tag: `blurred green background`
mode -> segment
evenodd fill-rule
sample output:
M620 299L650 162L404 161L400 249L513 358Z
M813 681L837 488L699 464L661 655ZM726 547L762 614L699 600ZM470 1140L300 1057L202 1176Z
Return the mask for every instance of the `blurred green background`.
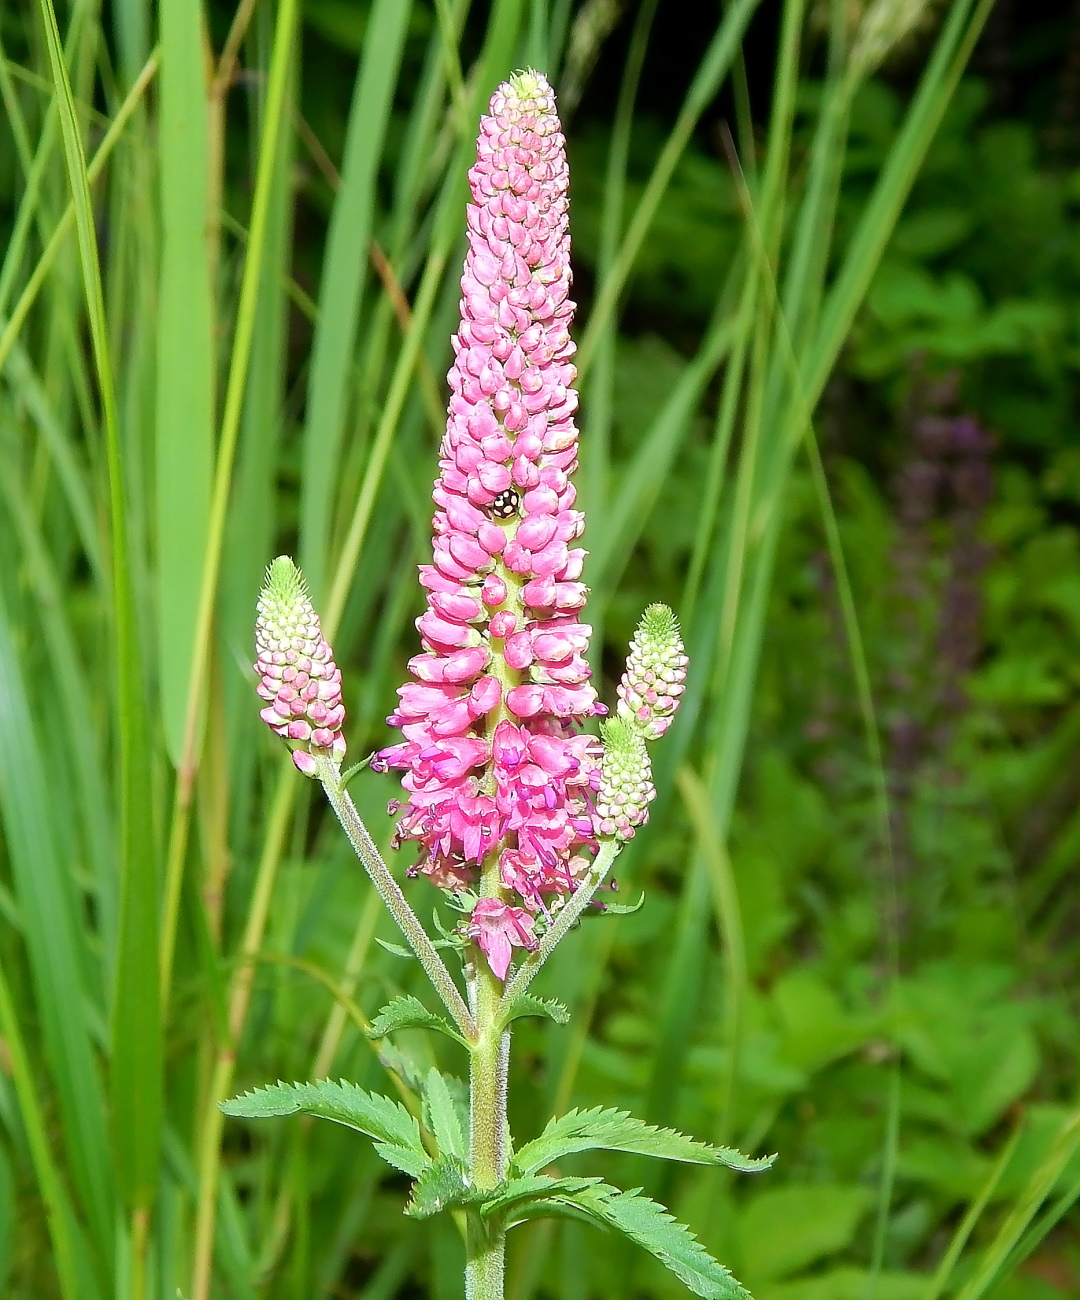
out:
M1080 1295L1080 1039L1077 1022L1080 699L1080 443L1075 436L1080 334L1080 8L1058 4L835 0L679 5L640 0L248 0L27 3L0 10L0 899L0 1293L16 1297L453 1297L462 1293L458 1227L402 1218L406 1181L389 1177L362 1139L334 1126L224 1124L215 1103L241 1087L330 1074L388 1090L431 1061L435 1046L416 1032L374 1050L361 1028L396 991L423 991L414 968L376 943L395 937L336 825L257 719L250 630L263 565L284 550L303 564L343 668L351 756L379 747L415 633L463 245L464 182L479 112L510 69L532 64L556 85L568 138L582 403L581 469L596 674L608 701L639 611L661 599L680 612L691 656L691 691L659 759L653 820L619 862L620 900L641 910L584 922L536 987L571 1005L569 1027L518 1022L511 1109L519 1141L568 1108L604 1104L780 1159L767 1175L653 1168L614 1154L586 1168L661 1199L763 1300L1047 1300ZM508 1296L581 1300L685 1294L651 1259L583 1226L536 1222L511 1235ZM388 844L394 779L363 773L354 788L377 842ZM410 886L425 921L440 898L420 880Z

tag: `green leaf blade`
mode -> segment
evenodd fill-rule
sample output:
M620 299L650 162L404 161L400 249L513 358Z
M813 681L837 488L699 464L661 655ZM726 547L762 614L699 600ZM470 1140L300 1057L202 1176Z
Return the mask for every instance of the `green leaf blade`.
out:
M16 650L15 628L9 614L7 594L0 585L0 731L9 741L0 746L0 823L21 917L32 983L34 1012L48 1065L44 1076L54 1083L62 1137L78 1199L89 1224L94 1256L107 1260L112 1244L108 1210L115 1197L114 1167L105 1137L108 1110L92 1042L92 1009L101 992L85 985L83 972L89 968L85 932L77 922L79 902L67 862L50 787L46 754L40 739L24 671Z
M551 1120L540 1136L520 1149L514 1158L514 1170L522 1175L534 1173L568 1155L585 1150L600 1149L619 1151L694 1164L721 1165L739 1172L755 1173L769 1169L776 1157L748 1158L732 1148L712 1146L672 1130L646 1124L623 1111L598 1107L588 1111L572 1111L560 1118Z
M481 1214L486 1218L516 1210L520 1212L522 1218L533 1217L529 1210L539 1210L546 1204L550 1205L552 1197L563 1193L570 1195L601 1183L601 1179L594 1177L570 1177L557 1179L538 1175L531 1175L512 1179L501 1185L481 1206Z
M680 1279L693 1294L705 1300L752 1300L749 1293L728 1270L708 1253L689 1229L675 1220L664 1207L635 1191L623 1192L604 1184L597 1184L572 1193L560 1192L556 1197L586 1212L594 1221L617 1231L646 1250Z
M465 1041L450 1025L444 1017L430 1011L413 995L406 995L395 998L379 1010L367 1032L369 1038L378 1039L400 1030L417 1028L435 1030L466 1046Z
M525 993L514 997L502 1015L502 1023L504 1027L516 1019L528 1017L548 1018L558 1025L566 1025L570 1019L570 1012L564 1003L556 999L544 999Z
M356 335L366 286L370 241L376 208L378 171L411 12L411 4L396 0L377 0L369 16L364 58L358 72L349 115L341 182L331 217L319 296L320 312L313 344L300 509L301 564L316 603L326 600L328 559L340 447L344 428Z
M350 1127L393 1149L400 1148L417 1156L424 1168L431 1160L424 1150L417 1121L401 1104L380 1094L368 1092L356 1085L345 1081L320 1080L315 1082L279 1083L255 1089L219 1104L223 1113L231 1117L260 1119L298 1114L308 1114Z
M207 230L211 222L209 190L209 127L200 13L194 6L169 0L161 5L162 67L160 83L160 193L163 218L159 309L157 315L156 443L155 448L159 677L165 738L173 764L181 763L209 520L212 467L214 340Z
M448 1080L436 1067L430 1067L424 1083L423 1092L425 1120L435 1137L441 1155L453 1155L464 1161L468 1152L468 1114L467 1103L461 1096L455 1097ZM453 1080L460 1094L465 1091L459 1081Z
M110 1041L111 1136L117 1180L129 1209L150 1207L157 1187L163 1102L163 1032L159 999L145 993L158 983L156 848L153 833L149 749L128 522L130 513L122 450L95 218L78 115L52 0L39 0L74 210L94 372L97 381L108 471L116 677L116 704L121 816L120 854L121 866L120 920ZM92 1210L103 1220L109 1219L104 1203L97 1203ZM106 1242L102 1252L111 1256L112 1242Z

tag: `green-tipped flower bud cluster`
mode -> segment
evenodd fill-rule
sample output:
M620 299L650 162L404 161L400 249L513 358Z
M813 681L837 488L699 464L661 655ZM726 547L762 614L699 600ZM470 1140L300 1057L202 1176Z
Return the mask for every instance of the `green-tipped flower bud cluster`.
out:
M654 603L647 608L631 643L625 671L618 688L619 702L616 713L649 740L658 739L669 727L683 692L688 661L681 639L678 621L669 607Z
M331 649L323 637L320 620L312 605L301 573L288 556L280 556L268 567L257 607L256 636L257 660L254 668L260 677L256 692L269 703L259 716L279 735L289 741L295 766L306 775L315 774L315 756L321 752L340 763L347 749L341 730L345 714L341 696L341 677Z
M643 735L623 718L615 717L602 724L601 731L604 747L599 788L595 800L595 831L600 836L613 836L625 841L633 837L636 828L648 820L648 805L655 797L650 761Z
M668 729L683 693L688 660L684 650L676 617L666 605L656 604L647 607L632 641L624 674L618 688L619 701L615 716L602 726L603 754L599 788L595 797L595 834L629 841L637 828L648 820L648 804L656 797L646 742L657 739Z

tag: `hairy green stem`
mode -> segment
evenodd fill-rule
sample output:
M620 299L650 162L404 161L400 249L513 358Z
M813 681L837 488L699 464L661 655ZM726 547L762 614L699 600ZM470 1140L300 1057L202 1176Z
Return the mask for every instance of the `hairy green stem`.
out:
M316 757L317 775L344 830L379 894L425 971L463 1036L471 1042L477 1039L477 1026L447 968L380 855L351 798L343 787L339 766L326 755Z
M500 1015L507 1010L516 997L524 993L555 947L578 919L604 881L615 859L623 846L622 841L612 838L603 840L588 874L559 912L537 948L519 965L507 986L500 1002Z
M502 986L478 948L473 948L469 977L470 1000L479 1035L470 1055L470 1138L469 1171L471 1184L480 1189L493 1188L506 1179L509 1149L507 1097L510 1034L499 1026ZM468 1215L466 1242L466 1300L503 1300L505 1228L501 1220L484 1221L475 1210Z

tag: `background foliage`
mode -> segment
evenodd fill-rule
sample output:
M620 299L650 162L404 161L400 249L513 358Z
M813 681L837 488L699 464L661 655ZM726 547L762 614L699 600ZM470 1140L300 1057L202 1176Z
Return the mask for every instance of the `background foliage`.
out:
M221 1119L216 1100L257 1082L334 1074L411 1099L433 1047L417 1033L405 1054L363 1038L364 1017L417 982L409 965L377 945L394 937L334 825L258 723L250 666L253 607L263 565L282 549L300 556L345 672L351 753L378 746L414 634L462 246L464 177L480 105L513 66L546 68L560 95L569 137L583 397L581 486L588 515L596 667L607 697L641 607L662 598L682 613L695 683L662 761L654 821L623 860L620 898L641 911L591 919L561 949L540 990L572 1006L569 1028L525 1022L515 1036L514 1132L522 1142L570 1106L608 1105L781 1159L756 1179L696 1168L658 1175L635 1157L611 1157L612 1177L664 1199L763 1300L1048 1300L1080 1291L1080 1244L1067 1216L1080 1191L1074 868L1080 851L1080 454L1074 442L1080 265L1075 13L999 5L698 5L677 25L654 2L317 0L212 5L43 3L0 13L0 215L6 248L0 280L0 1290L12 1296L457 1296L462 1252L454 1221L418 1225L400 1216L403 1192L359 1138L298 1120L254 1128ZM678 1295L659 1267L583 1227L536 1222L510 1239L513 1298ZM385 845L392 783L363 775L356 796Z

